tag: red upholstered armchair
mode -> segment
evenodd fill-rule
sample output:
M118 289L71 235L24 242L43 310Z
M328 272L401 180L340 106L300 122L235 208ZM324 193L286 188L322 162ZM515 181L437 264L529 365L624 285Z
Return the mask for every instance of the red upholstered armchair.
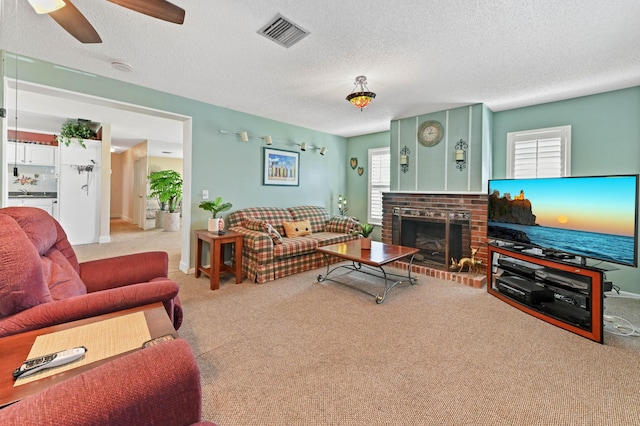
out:
M130 425L215 425L214 423L201 421L201 390L199 370L193 355L186 341L178 339L131 353L64 381L0 410L0 425L41 425L58 424L67 426Z
M0 337L93 316L157 302L163 303L177 331L182 321L182 311L178 295L179 285L168 278L168 255L164 252L147 252L79 263L63 229L57 221L43 210L29 207L9 207L0 209Z

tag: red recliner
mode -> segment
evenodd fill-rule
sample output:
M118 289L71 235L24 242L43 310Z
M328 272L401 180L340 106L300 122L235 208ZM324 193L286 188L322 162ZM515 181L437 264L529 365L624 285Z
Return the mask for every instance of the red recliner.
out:
M168 277L168 255L164 252L147 252L79 263L75 253L59 223L44 210L28 207L10 207L0 209L0 337L157 302L162 302L177 331L182 321L182 311L178 295L179 285Z
M202 400L200 374L196 361L186 341L177 339L128 354L96 367L19 401L0 410L0 424L5 426L58 424L68 426L164 425L170 426L189 425L215 426L215 423L201 420Z

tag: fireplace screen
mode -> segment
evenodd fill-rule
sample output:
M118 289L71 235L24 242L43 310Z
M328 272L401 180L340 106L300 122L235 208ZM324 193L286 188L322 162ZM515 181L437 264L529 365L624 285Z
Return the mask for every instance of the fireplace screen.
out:
M405 246L419 248L420 252L414 257L414 262L421 263L431 266L436 266L447 269L453 259L457 261L464 257L470 257L471 251L470 212L453 212L416 209L393 208L393 243Z

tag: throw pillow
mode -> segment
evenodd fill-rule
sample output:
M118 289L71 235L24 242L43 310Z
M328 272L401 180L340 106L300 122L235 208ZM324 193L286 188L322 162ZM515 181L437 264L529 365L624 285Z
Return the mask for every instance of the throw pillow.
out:
M304 221L290 222L283 222L284 227L286 236L290 238L300 236L312 235L310 220L302 220Z
M268 233L272 240L274 244L282 244L282 238L279 232L270 224L263 220L250 218L244 222L244 227L251 230Z
M325 227L325 232L332 232L339 233L350 234L358 229L358 222L351 217L341 216L333 216L327 223Z

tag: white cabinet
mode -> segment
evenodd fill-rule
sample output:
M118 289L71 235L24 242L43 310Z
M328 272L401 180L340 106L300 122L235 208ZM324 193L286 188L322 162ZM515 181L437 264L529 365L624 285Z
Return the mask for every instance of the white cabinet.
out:
M51 198L8 198L8 206L29 207L34 207L42 209L48 212L52 216L58 220L58 203L57 199Z
M48 145L18 143L14 142L7 142L7 163L12 164L16 163L18 164L35 165L54 166L56 163L56 157L57 147Z

